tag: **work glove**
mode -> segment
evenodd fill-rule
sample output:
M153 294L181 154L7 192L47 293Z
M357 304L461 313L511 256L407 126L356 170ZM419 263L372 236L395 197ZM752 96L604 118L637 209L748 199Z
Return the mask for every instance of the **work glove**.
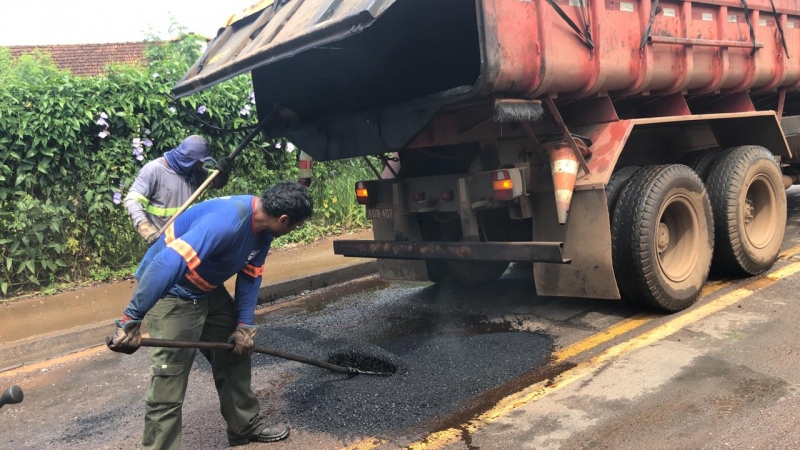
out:
M114 336L110 336L106 338L106 344L109 349L113 351L128 354L132 354L137 351L141 344L141 334L140 329L142 321L132 319L126 316L115 321L115 331Z
M234 345L233 353L240 356L248 356L252 354L255 346L254 340L257 330L255 326L251 325L239 324L228 340L228 343L233 343Z
M220 175L227 173L233 168L233 160L229 156L225 156L217 160L215 165L215 169L221 172Z
M148 246L152 245L159 237L158 231L149 221L144 220L137 226L137 231L140 235L146 242Z
M227 183L229 179L230 171L233 167L233 160L228 155L219 159L215 165L215 169L220 172L215 178L213 182L213 187L216 189L220 189L224 187Z

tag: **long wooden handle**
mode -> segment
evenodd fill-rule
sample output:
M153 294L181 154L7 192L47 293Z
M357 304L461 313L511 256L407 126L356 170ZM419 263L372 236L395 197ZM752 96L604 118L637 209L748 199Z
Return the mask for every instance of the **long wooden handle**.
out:
M256 346L254 352L294 361L326 369L335 372L344 374L359 373L356 369L334 365L332 364L277 350L263 347ZM140 346L145 347L184 348L209 349L220 349L233 350L234 344L213 342L198 342L142 338Z

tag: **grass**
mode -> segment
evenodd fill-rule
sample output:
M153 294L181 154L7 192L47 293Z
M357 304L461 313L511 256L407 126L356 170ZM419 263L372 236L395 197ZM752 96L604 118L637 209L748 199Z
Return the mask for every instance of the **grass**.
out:
M359 181L373 179L374 175L359 160L354 161L339 161L320 164L314 171L319 170L327 172L318 178L315 173L315 179L328 180L312 184L311 191L314 202L314 216L302 227L290 234L277 239L273 242L273 248L280 248L288 244L309 243L326 236L337 235L352 231L370 228L372 224L367 220L363 206L357 203L355 195L355 183Z

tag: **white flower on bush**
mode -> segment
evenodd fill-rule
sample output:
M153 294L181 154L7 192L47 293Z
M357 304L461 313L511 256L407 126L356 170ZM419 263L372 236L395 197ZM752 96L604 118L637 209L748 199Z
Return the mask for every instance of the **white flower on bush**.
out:
M137 161L144 161L143 149L143 145L147 145L147 142L149 142L149 139L145 139L145 143L138 137L132 139L131 143L133 148L132 152L134 156Z
M177 111L175 107L170 107L169 110L172 114L175 114Z
M99 132L97 136L104 139L110 135L110 133L108 130L109 125L106 119L108 119L108 115L104 112L101 112L98 117L96 121L96 125L103 127L103 131Z
M240 115L245 116L249 116L251 108L249 104L246 104L242 110L239 111Z

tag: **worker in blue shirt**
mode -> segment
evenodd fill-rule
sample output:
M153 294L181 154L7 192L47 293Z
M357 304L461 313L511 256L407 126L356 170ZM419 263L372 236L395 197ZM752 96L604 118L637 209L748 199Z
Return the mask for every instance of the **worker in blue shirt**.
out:
M130 354L137 350L141 342L140 328L143 318L148 318L150 337L160 339L221 342L226 340L234 344L234 350L201 350L211 365L230 444L243 445L252 442L273 442L287 437L290 429L284 424L268 426L260 414L259 404L251 388L251 356L255 343L254 313L262 278L263 266L273 238L285 235L304 223L312 215L313 203L307 190L297 182L282 182L269 188L260 196L231 196L205 201L189 209L179 217L149 249L136 272L139 283L121 319L116 321L115 335L107 342L110 350ZM179 449L182 423L182 406L196 349L152 348L150 354L150 384L146 399L145 423L142 449ZM236 274L235 300L220 285Z

